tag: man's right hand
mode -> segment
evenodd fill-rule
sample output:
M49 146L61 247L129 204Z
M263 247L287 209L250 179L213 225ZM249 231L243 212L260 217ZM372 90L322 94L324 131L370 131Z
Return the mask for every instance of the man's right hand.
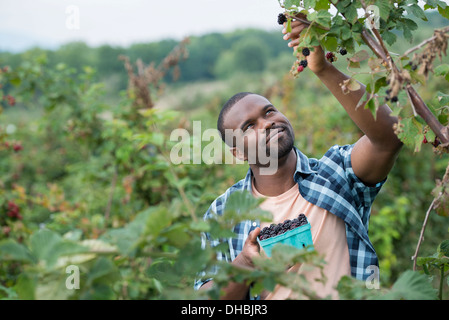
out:
M236 265L250 267L254 266L253 262L253 258L260 256L260 246L257 240L257 236L259 235L261 230L258 226L257 228L250 232L244 244L243 248L241 252L232 263Z
M243 248L241 252L232 262L233 265L239 266L245 268L250 268L254 267L253 258L260 255L260 247L256 237L260 234L260 228L258 227L251 232L250 232L244 244ZM230 282L223 290L224 294L219 298L225 300L241 300L246 298L249 289L249 285L245 283ZM210 289L213 285L213 280L203 285L200 289Z

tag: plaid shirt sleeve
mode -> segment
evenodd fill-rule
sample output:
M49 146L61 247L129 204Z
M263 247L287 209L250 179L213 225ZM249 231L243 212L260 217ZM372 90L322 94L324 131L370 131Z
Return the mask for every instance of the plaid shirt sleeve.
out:
M340 147L335 146L342 158L343 166L346 178L350 185L353 198L356 205L357 212L359 212L363 225L367 231L369 224L369 219L371 207L377 195L384 184L386 182L387 178L373 186L368 186L359 179L354 172L352 166L351 156L353 149L354 145L348 145Z
M235 225L233 229L235 236L231 238L221 239L212 239L209 233L202 233L202 247L204 248L208 245L213 247L226 242L228 249L224 252L217 252L217 260L230 262L234 260L243 249L243 245L250 232L259 225L258 222L246 220ZM213 201L211 205L204 215L204 221L216 215L221 215L224 213L225 205L231 194L237 191L251 190L251 180L252 174L250 168L245 177L226 190L223 194ZM205 278L207 272L201 272L198 279L195 281L194 288L199 289L204 284L213 278ZM208 274L214 274L218 271L215 266L214 269L210 270Z
M223 195L215 200L211 205L205 214L203 218L205 220L209 219L213 214L223 214L223 209L224 201L219 198L225 197L225 193ZM203 249L209 244L212 247L214 247L221 243L219 242L221 241L212 239L211 238L209 233L202 233L201 240L201 245ZM212 278L204 278L206 275L206 271L202 271L198 276L200 277L195 281L194 287L196 291L203 285L208 282L212 280ZM217 252L217 260L227 260L226 255L221 252ZM217 271L216 267L209 272L212 274L216 273Z

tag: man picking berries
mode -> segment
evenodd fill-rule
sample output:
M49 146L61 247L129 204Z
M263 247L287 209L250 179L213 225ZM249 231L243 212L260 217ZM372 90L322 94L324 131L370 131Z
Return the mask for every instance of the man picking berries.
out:
M393 165L402 145L394 133L393 126L397 119L390 116L391 110L387 105L380 106L375 120L370 110L363 107L356 108L366 89L361 83L360 89L344 94L339 84L350 77L337 70L325 55L321 47L317 46L310 50L305 50L307 63L301 64L302 70L306 67L317 76L336 98L357 126L364 132L364 136L354 143L343 146L333 145L320 160L310 159L294 146L294 133L290 121L263 96L248 92L237 93L226 102L219 115L217 126L223 137L228 131L239 132L230 139L224 139L234 156L250 163L247 175L214 201L205 215L206 219L213 214L222 214L230 194L237 191L248 190L256 197L266 198L260 207L273 213L273 222L243 221L234 227L236 238L223 240L229 244L229 251L218 255L218 259L244 267L253 267L253 257L259 256L261 250L257 240L261 228L297 217L299 213L304 213L310 223L314 248L326 261L323 271L327 279L325 283L315 281L320 275L320 270L303 270L302 265L295 265L289 271L304 275L309 282L310 288L320 296L338 298L335 287L342 276L349 275L364 281L373 275L373 267L378 267L378 258L368 236L368 226L371 206ZM265 165L258 161L248 161L253 140L260 148L261 142L267 152L276 148L277 171L268 175L260 173ZM224 299L245 299L251 294L248 284L232 282L225 289ZM290 41L288 45L296 50L301 32L309 25L300 21L292 21L290 34L283 31L285 40ZM279 299L300 298L284 287L276 286L275 290L261 297L267 299ZM196 282L195 287L206 289L213 286L213 279L203 279ZM205 233L204 241L214 247L221 242L211 238Z

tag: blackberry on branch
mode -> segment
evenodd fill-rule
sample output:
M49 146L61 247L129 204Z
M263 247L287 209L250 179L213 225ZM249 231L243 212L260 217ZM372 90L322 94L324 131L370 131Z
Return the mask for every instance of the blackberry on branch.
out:
M281 25L286 22L287 22L287 20L286 16L282 13L281 12L278 16L278 19L277 20L279 25Z
M310 49L306 47L302 49L302 54L307 57L308 56L310 55Z

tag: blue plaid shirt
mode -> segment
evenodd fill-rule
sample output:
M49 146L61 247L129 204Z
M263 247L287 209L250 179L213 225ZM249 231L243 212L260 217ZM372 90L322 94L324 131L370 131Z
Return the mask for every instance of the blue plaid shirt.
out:
M371 187L366 186L354 173L351 162L351 154L354 145L339 146L335 145L329 149L321 159L308 158L296 148L297 164L294 174L294 179L303 198L311 203L336 215L345 222L350 261L351 273L356 279L364 280L373 275L372 266L378 267L378 258L368 236L368 228L371 206L385 180ZM233 228L237 237L228 239L229 250L227 254L219 253L217 259L231 261L242 251L243 245L249 233L259 225L259 221L242 221ZM205 214L204 219L208 219L214 213L219 215L223 214L226 201L233 192L247 190L251 192L252 173L250 168L246 177L235 184L213 202ZM212 247L218 245L220 241L210 239L209 234L204 234L203 241L203 247L208 242ZM202 279L195 282L195 288L199 289L203 284L212 279Z

